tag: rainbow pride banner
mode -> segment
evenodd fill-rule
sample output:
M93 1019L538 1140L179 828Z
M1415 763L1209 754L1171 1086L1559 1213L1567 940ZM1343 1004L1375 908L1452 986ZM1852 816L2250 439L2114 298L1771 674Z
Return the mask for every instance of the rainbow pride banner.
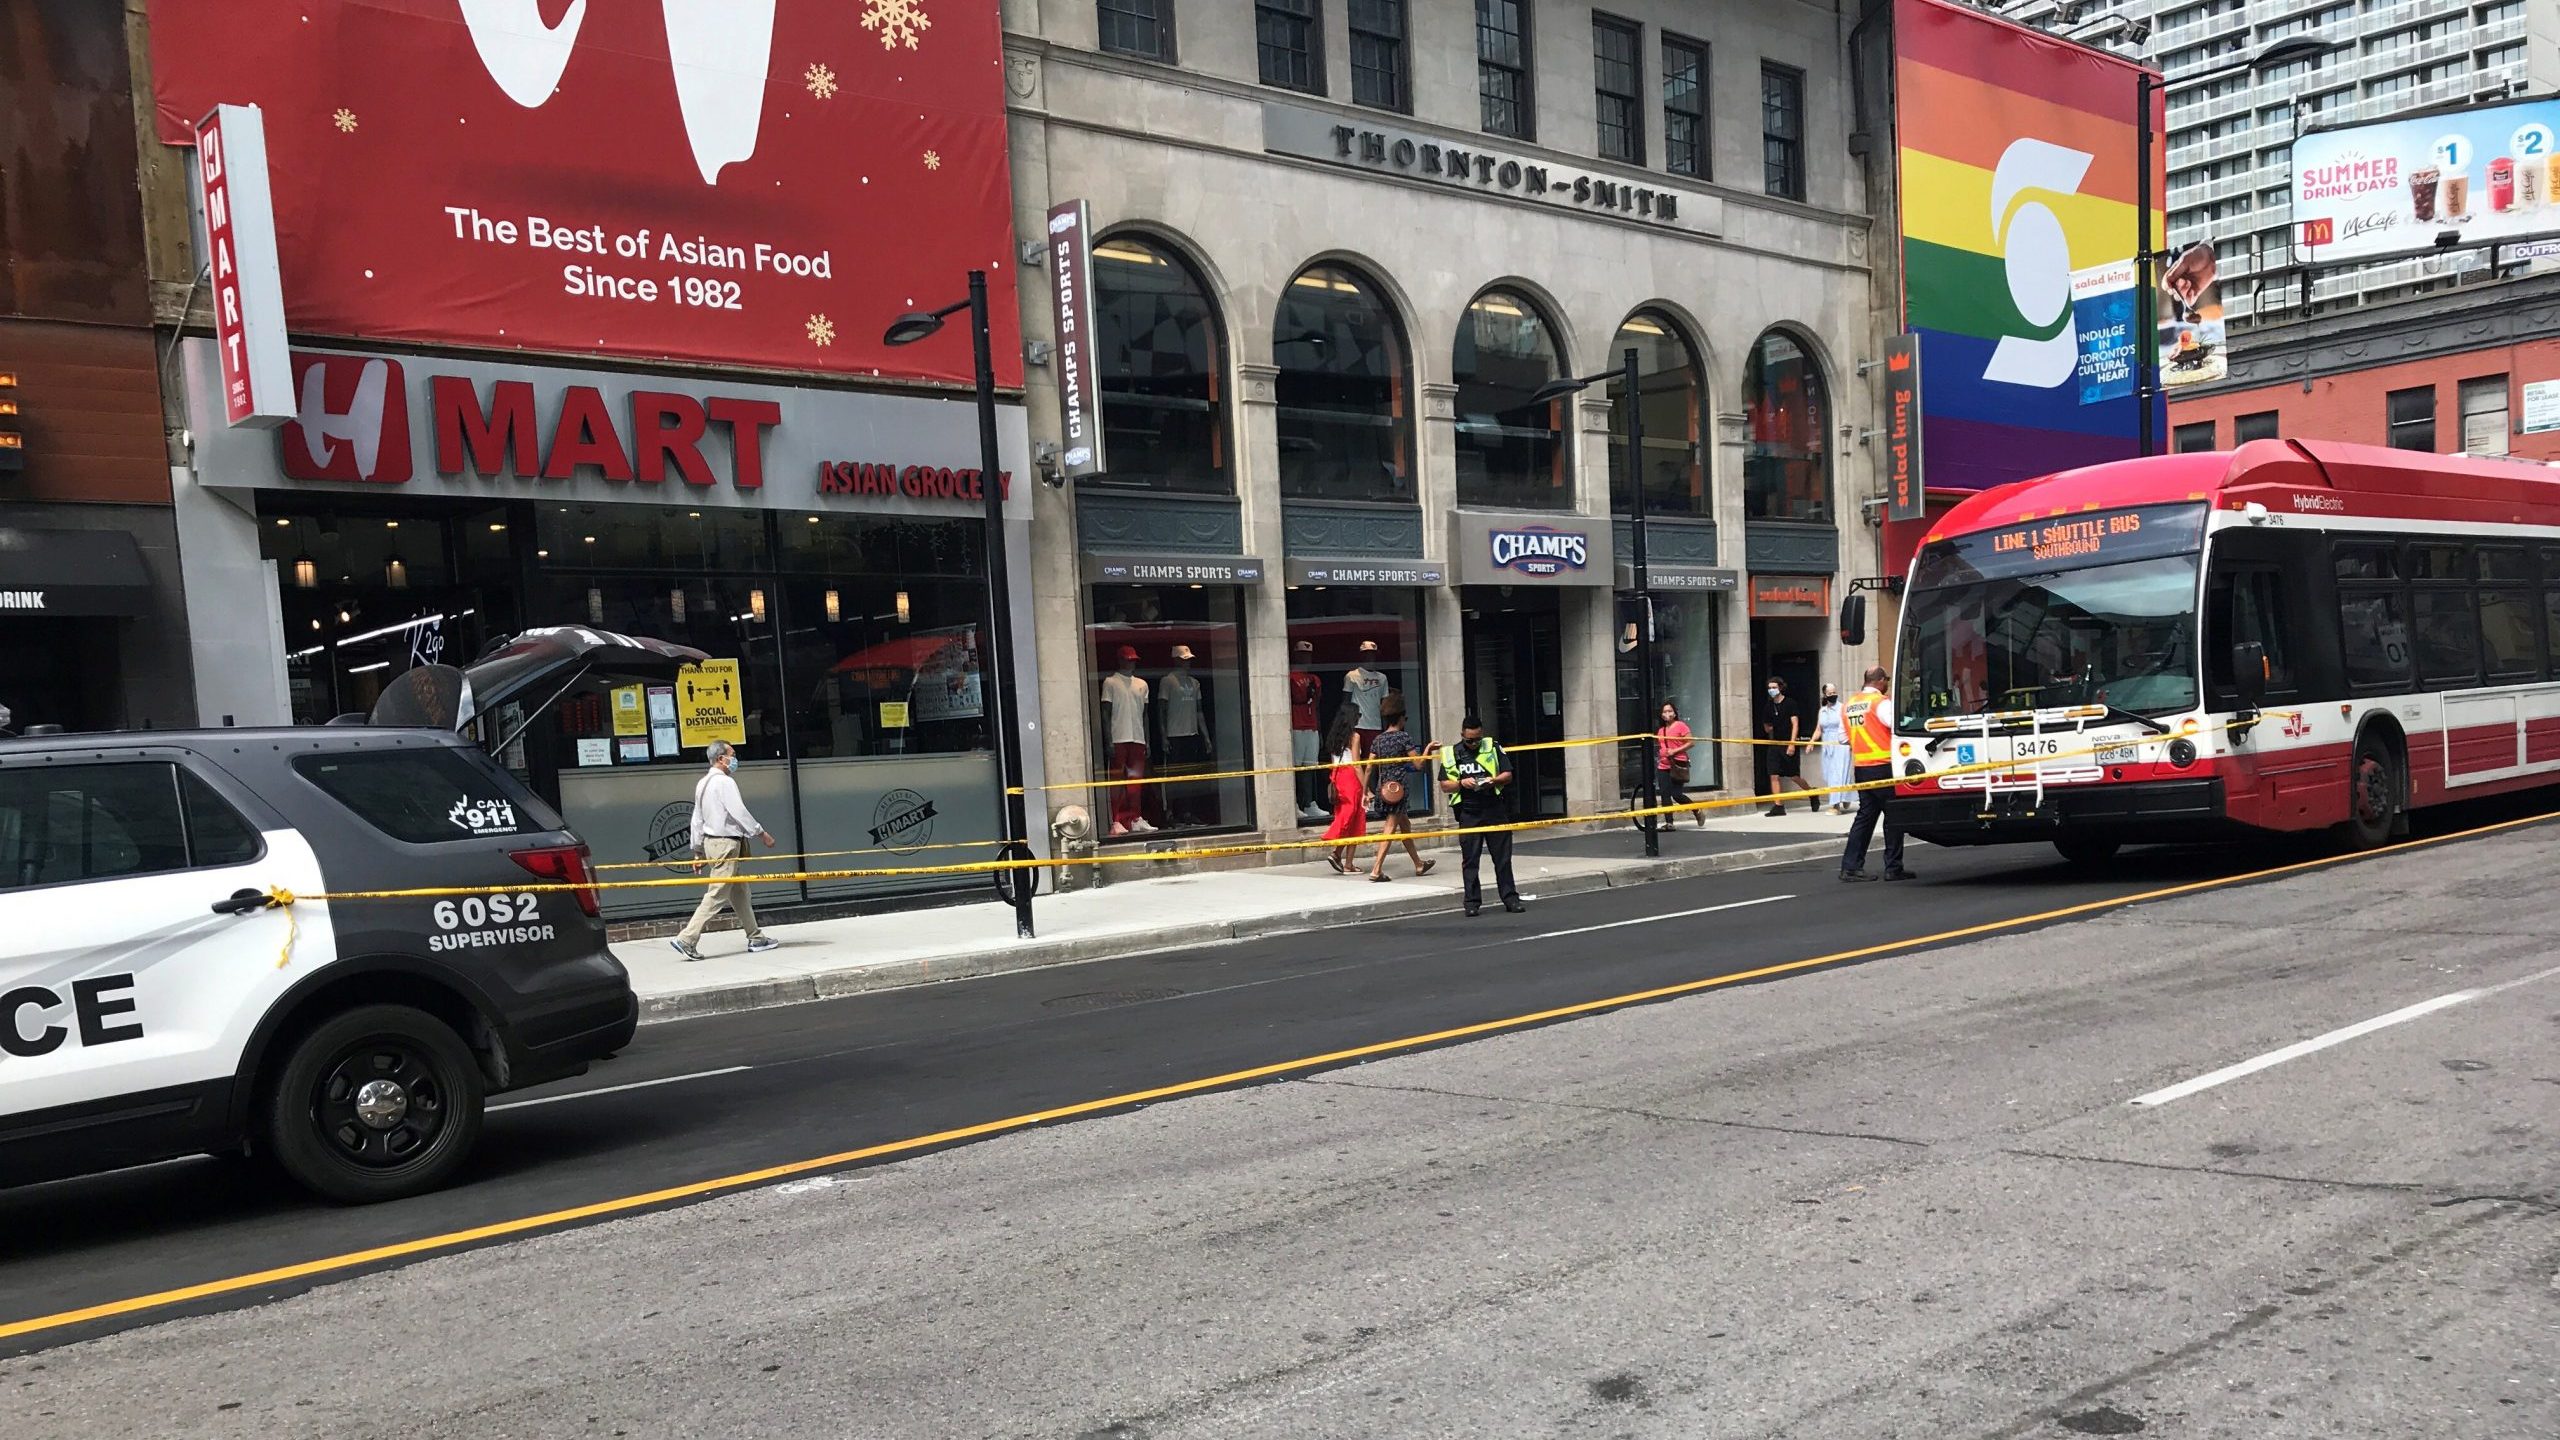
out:
M2136 282L2139 65L1941 0L1897 0L1895 15L1897 151L1906 325L1921 345L1926 489L1974 490L2137 453L2140 426L2135 365L2153 318L2139 314ZM2166 145L2155 142L2148 232L2156 248L2162 232ZM2165 404L2155 400L2155 450L2165 432ZM2161 98L2154 93L2154 133L2159 135Z

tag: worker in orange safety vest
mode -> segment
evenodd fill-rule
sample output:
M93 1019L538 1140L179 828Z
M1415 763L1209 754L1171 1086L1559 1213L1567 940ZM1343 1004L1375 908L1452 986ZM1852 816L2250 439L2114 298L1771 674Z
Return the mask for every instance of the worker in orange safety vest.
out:
M1893 711L1889 697L1891 673L1881 666L1867 670L1864 687L1845 705L1843 719L1852 751L1854 782L1860 785L1858 807L1841 860L1842 881L1865 881L1877 878L1864 870L1867 850L1879 820L1885 824L1883 880L1896 881L1915 878L1903 864L1903 834L1886 815L1891 786L1892 770Z

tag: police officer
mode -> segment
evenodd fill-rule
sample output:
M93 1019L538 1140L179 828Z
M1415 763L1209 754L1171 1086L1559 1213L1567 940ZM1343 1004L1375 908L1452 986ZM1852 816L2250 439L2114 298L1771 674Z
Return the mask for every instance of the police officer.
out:
M1867 881L1876 878L1863 870L1867 849L1880 819L1885 827L1883 879L1893 881L1915 878L1903 865L1903 834L1886 815L1892 785L1878 783L1892 780L1893 711L1888 696L1891 674L1882 667L1872 667L1865 673L1865 687L1846 704L1842 720L1850 741L1854 781L1859 785L1857 810L1841 860L1842 881Z
M1512 816L1502 794L1514 775L1510 760L1497 742L1485 735L1481 720L1471 713L1463 719L1461 739L1439 750L1440 788L1450 796L1457 825L1464 830L1506 823ZM1461 834L1464 911L1470 918L1479 914L1481 898L1478 864L1479 854L1490 853L1498 894L1506 911L1517 913L1525 909L1516 889L1512 867L1512 834L1507 831Z

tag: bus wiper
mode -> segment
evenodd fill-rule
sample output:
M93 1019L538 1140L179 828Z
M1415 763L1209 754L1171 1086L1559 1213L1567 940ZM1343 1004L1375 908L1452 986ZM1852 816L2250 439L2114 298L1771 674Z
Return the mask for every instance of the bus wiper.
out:
M2106 715L2109 720L2136 724L2160 735L2172 734L2171 727L2157 720L2112 704L2105 704Z

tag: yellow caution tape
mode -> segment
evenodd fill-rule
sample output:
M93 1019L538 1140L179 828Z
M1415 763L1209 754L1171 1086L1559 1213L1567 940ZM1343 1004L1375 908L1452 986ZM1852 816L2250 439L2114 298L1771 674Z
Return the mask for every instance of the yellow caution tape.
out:
M453 886L298 895L280 887L269 891L269 906L288 909L302 902L448 898L505 893L560 893L692 887L725 884L803 883L855 879L975 874L1089 865L1161 863L1397 843L1402 837L1380 834L1155 850L1121 849L1088 856L984 860L922 866L850 868L712 876L687 876L581 883L551 882L497 886ZM1573 825L1601 824L1762 804L1769 797L1749 794L1578 815L1404 832L1416 840L1541 830ZM2018 770L2059 760L2093 756L2124 741L2041 756L1983 761L1931 773L1931 780L1960 774ZM1881 779L1800 791L1809 798L1899 786L1908 777L1888 776ZM2254 722L2234 721L2157 740L2188 739ZM2288 717L2293 711L2261 711L2258 720Z

